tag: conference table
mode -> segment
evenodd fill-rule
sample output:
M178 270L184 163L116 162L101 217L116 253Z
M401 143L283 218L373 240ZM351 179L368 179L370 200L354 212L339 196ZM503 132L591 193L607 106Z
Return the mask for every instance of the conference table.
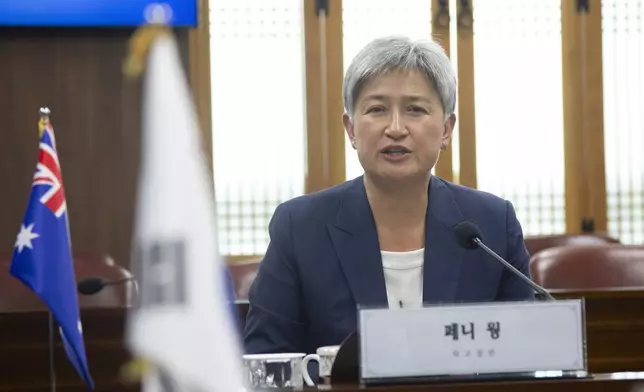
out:
M337 392L363 392L367 390L375 392L433 392L437 391L456 392L541 392L545 391L554 392L640 392L644 391L644 376L627 375L624 379L618 374L602 374L588 380L564 381L515 382L493 382L458 384L414 385L402 385L382 387L361 387L357 385L323 386L319 388L306 388L302 390ZM94 392L102 392L139 391L135 388L125 388L119 385L108 386L98 385ZM50 388L45 386L33 387L16 389L12 388L0 388L3 392L7 391L51 392ZM80 385L66 385L57 387L59 392L86 392L87 388ZM266 389L265 392L282 392L293 391L293 389Z
M324 386L318 388L305 388L304 391L353 392L363 392L367 390L375 392L433 392L437 391L456 392L541 392L545 391L554 392L640 392L644 391L644 376L639 375L626 375L627 377L621 378L620 374L600 374L589 380L567 381L509 382L495 382L456 384L416 385L402 385L382 387L363 387L356 385ZM127 388L117 384L111 386L97 385L95 392L121 392L140 391L138 387ZM49 386L33 386L28 388L0 387L0 391L31 392L52 392ZM57 392L87 392L87 388L81 385L58 385ZM293 389L266 389L265 392L282 392L293 391Z
M433 392L437 391L456 392L539 392L545 391L560 392L644 392L644 374L621 374L615 373L597 375L590 379L578 380L562 380L552 381L548 380L512 382L514 381L477 382L446 384L403 385L380 387L361 387L357 385L323 386L321 390L333 392L356 392L366 390L384 392Z
M375 387L368 388L384 392L437 390L460 391L533 391L545 389L555 391L625 391L636 392L633 388L644 383L644 369L644 290L615 289L609 290L583 292L573 291L557 291L553 293L557 298L585 298L587 338L588 369L593 375L590 379L576 380L546 380L513 382L507 381L489 381L477 383ZM50 391L48 331L48 313L44 311L27 311L21 312L0 313L0 391L25 392ZM93 308L82 310L82 316L86 348L90 369L96 385L96 391L133 391L141 389L136 385L126 386L121 383L118 376L121 367L131 359L123 340L126 312L126 308ZM83 391L87 390L66 357L57 333L54 361L58 391ZM358 386L342 385L321 388L337 392L357 391ZM239 303L240 327L244 323L247 304Z

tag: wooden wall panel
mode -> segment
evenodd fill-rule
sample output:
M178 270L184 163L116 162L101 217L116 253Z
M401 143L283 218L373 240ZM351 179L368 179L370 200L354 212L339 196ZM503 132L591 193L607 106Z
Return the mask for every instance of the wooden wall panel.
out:
M458 100L459 112L457 121L460 121L459 132L459 151L460 162L459 183L472 188L477 188L476 129L475 106L474 46L473 21L473 0L468 1L458 1L456 15L458 28L457 37L458 78L459 82L458 91Z
M433 13L432 17L432 38L441 44L445 50L448 56L450 56L450 16L449 5L447 1L436 0L432 0L431 8ZM439 160L436 165L435 170L436 175L448 181L454 182L453 162L452 145L451 143L445 150L441 152Z
M210 9L209 0L198 0L199 25L196 29L192 29L187 35L188 39L188 52L186 55L188 59L190 85L191 85L196 109L203 138L202 138L204 153L206 157L212 180L214 181L213 171L212 118L211 84L210 47Z
M345 181L346 177L345 158L345 134L342 122L343 109L342 96L343 64L342 37L342 0L335 0L328 3L328 12L322 22L316 10L317 2L303 0L304 17L305 53L307 158L306 192L310 193L321 190ZM326 58L325 63L320 60Z
M140 81L126 81L121 71L132 29L52 29L2 28L0 34L0 159L0 254L10 254L26 208L37 157L37 128L39 107L48 106L52 112L51 120L55 130L67 199L73 251L109 253L120 265L128 267L140 148L140 110L141 106ZM178 34L182 56L187 65L187 32Z
M604 150L603 71L601 16L601 0L591 0L587 2L588 8L579 7L580 2L562 2L562 58L564 113L565 178L566 196L566 229L569 234L588 232L607 233L606 179L605 174Z

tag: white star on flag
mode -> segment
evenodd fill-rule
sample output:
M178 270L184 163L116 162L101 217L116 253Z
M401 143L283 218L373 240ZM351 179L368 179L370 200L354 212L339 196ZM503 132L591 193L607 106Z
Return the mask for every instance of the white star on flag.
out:
M22 225L16 241L15 246L18 250L19 254L26 247L30 249L34 249L33 248L32 240L37 238L40 236L36 233L32 232L34 225L33 223L27 227Z
M79 320L77 324L78 331L81 333L82 336L83 331L82 324L80 320ZM59 332L61 336L65 336L64 335L62 327L59 327Z

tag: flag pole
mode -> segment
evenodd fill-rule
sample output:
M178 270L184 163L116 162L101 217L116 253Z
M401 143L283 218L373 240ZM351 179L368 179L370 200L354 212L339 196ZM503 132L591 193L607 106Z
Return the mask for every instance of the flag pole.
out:
M48 311L49 317L49 356L50 388L51 392L56 392L56 378L54 362L54 343L55 345L54 338L54 322L52 313Z
M146 23L139 27L134 33L130 39L129 43L128 54L123 64L123 72L127 79L134 80L140 77L144 70L146 63L146 58L150 48L154 40L163 34L170 34L168 23L171 11L167 6L157 5L152 5L147 8L145 17ZM124 364L119 371L119 379L125 385L131 385L140 382L142 390L146 390L146 381L150 382L151 378L156 380L154 364L149 359L135 355L133 359ZM138 300L138 287L135 280L135 285L137 292L137 302Z
M48 338L49 342L49 362L50 384L50 388L51 392L55 392L56 390L55 356L54 319L52 312L48 311L48 329L49 334ZM39 126L39 141L43 134L45 125L49 123L49 117L51 113L50 109L46 107L41 107L39 110L40 117Z

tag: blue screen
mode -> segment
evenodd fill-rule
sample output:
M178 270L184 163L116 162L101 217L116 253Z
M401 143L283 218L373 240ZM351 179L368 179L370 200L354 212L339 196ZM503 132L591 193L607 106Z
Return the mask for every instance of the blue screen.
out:
M162 2L172 8L172 18L169 23L174 26L197 26L197 0L65 0L0 0L0 26L75 26L137 26L145 23L144 11L149 4Z

